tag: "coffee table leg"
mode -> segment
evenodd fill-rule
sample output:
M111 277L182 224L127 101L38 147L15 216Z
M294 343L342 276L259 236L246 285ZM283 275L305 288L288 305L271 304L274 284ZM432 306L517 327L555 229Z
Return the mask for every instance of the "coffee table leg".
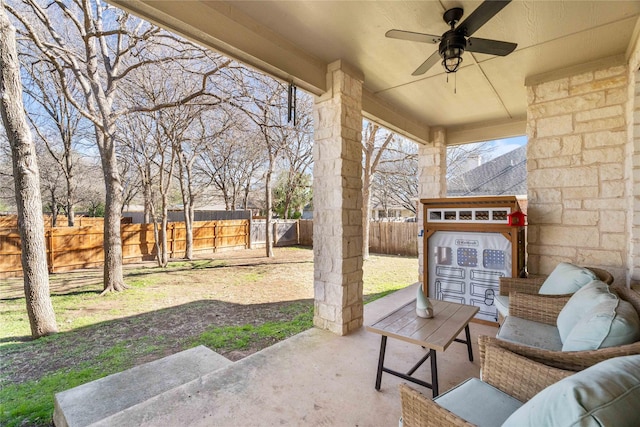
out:
M438 388L438 377L437 368L436 351L430 348L430 356L429 356L431 364L432 387L433 398L437 397L439 393Z
M469 361L473 362L473 356L472 345L471 343L469 326L468 323L465 327L465 334L467 343L468 351Z
M381 382L383 370L385 354L387 338L388 337L382 334L381 343L379 357L377 375L376 380L375 389L379 391L381 387Z

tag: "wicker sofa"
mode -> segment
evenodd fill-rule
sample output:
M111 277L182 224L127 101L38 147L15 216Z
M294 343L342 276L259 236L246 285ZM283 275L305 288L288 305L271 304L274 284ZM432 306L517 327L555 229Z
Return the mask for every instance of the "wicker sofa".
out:
M510 307L510 300L509 296L511 292L517 292L529 294L539 294L540 289L548 276L546 275L531 275L527 278L511 277L501 277L499 283L499 293L495 298L495 303L498 310L498 321L501 325ZM607 271L603 269L592 267L584 267L593 272L596 278L609 285L613 283L614 279L612 275Z
M525 358L496 345L489 340L481 338L479 342L481 353L482 379L469 379L434 399L430 399L405 384L400 385L402 413L400 425L404 427L447 426L490 426L519 427L525 425L593 425L619 427L640 426L640 414L637 410L637 404L640 399L640 355L613 358L578 372L556 368Z
M629 344L592 350L574 351L556 351L490 337L482 337L481 340L486 344L496 345L532 360L562 369L577 371L591 366L601 361L620 356L640 354L640 340ZM550 325L555 325L559 314L571 296L560 296L536 295L512 291L510 301L510 315L519 318ZM614 286L610 288L621 299L629 302L635 311L640 315L640 293L635 289L631 289L624 286Z

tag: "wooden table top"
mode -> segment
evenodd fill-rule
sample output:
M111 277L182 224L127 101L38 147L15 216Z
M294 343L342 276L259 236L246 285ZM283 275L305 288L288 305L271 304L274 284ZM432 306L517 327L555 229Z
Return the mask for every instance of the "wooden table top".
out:
M478 307L445 301L430 299L434 312L433 318L422 318L417 316L415 311L416 303L415 299L365 328L369 331L415 344L438 351L444 351L465 327L478 311Z

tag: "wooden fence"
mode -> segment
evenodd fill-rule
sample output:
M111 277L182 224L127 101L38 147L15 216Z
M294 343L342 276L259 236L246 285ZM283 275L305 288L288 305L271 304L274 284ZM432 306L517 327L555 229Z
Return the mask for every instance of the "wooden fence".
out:
M371 253L389 254L411 256L418 256L418 234L419 230L418 223L414 222L370 222L369 247ZM300 220L299 229L301 245L309 246L313 246L313 220Z
M102 227L104 223L104 218L100 217L87 217L79 215L76 215L74 219L75 227L91 226ZM0 217L0 229L14 229L18 227L17 222L17 215L4 215ZM57 215L57 223L59 227L63 227L67 226L67 217L64 215ZM46 213L43 217L45 227L51 227L52 221L52 216ZM128 223L127 218L122 218L122 223Z
M299 237L300 233L298 229L299 224L298 220L272 220L272 237L274 246L288 246L297 245L299 242ZM252 221L251 226L251 248L266 247L266 220L257 219Z
M82 268L102 266L104 260L103 245L103 227L66 227L46 228L45 235L49 272L58 272ZM194 255L210 254L222 250L241 248L249 248L249 220L225 220L223 221L206 221L194 223L193 234ZM154 259L156 254L153 224L122 224L121 229L123 257L125 263ZM0 229L0 277L20 275L22 271L20 255L21 244L18 229ZM168 223L167 232L168 249L170 257L183 257L186 244L186 231L184 223Z

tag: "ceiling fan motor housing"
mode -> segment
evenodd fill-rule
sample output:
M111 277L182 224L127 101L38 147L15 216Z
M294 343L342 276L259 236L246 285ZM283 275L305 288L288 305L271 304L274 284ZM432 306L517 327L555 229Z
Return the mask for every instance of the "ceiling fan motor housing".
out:
M439 53L443 60L443 66L447 72L455 72L462 61L461 57L466 47L466 40L464 36L452 30L448 30L444 35L439 45Z

